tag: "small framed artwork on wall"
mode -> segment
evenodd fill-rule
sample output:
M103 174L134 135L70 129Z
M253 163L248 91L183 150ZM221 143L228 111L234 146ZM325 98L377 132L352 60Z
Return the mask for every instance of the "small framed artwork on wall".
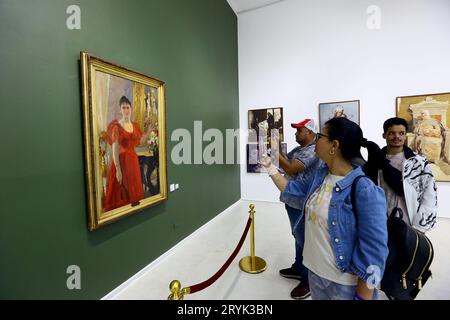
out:
M323 103L319 103L319 121L320 129L322 129L327 121L332 118L343 117L347 118L355 123L360 124L360 100L350 100L348 101L331 102Z

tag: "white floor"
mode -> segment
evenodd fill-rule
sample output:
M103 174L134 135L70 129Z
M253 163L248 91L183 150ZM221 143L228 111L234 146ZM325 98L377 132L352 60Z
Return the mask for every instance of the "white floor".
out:
M283 205L279 203L240 201L234 205L184 240L137 275L105 297L105 299L166 299L169 294L169 283L176 278L181 282L182 287L190 286L204 281L216 273L232 253L238 243L247 222L250 202L255 204L255 232L256 254L267 262L267 270L258 274L248 274L239 269L239 259L250 255L249 235L235 259L222 276L214 284L202 291L185 296L185 300L211 299L216 300L273 300L290 299L290 291L297 285L298 281L280 277L278 271L282 268L289 267L293 261L294 253L294 243L290 230L288 218ZM450 264L450 219L440 219L436 228L428 234L434 246L435 256L432 266L433 278L429 280L417 299L450 299L450 272L448 272Z

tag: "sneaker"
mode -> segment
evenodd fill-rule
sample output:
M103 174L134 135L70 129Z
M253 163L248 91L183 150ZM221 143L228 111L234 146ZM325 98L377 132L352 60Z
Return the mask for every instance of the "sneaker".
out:
M301 282L291 291L291 297L294 299L304 299L310 296L310 293L309 284L305 284Z
M280 275L286 278L299 279L300 281L301 277L301 276L299 272L292 266L289 268L283 269L279 271Z

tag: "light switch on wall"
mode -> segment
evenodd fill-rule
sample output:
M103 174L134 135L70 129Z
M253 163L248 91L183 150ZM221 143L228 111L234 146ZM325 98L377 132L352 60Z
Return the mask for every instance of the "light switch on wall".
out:
M170 192L176 191L175 190L175 185L174 184L170 184Z
M179 184L177 184L179 183L175 184L175 189L178 189L179 188Z

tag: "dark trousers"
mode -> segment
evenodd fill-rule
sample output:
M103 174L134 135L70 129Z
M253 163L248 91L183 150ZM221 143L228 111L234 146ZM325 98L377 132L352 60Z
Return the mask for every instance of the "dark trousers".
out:
M303 264L303 252L305 237L305 217L302 210L293 208L285 204L286 209L288 214L291 226L292 234L295 240L295 258L294 267L300 274L304 282L308 282L308 270Z

